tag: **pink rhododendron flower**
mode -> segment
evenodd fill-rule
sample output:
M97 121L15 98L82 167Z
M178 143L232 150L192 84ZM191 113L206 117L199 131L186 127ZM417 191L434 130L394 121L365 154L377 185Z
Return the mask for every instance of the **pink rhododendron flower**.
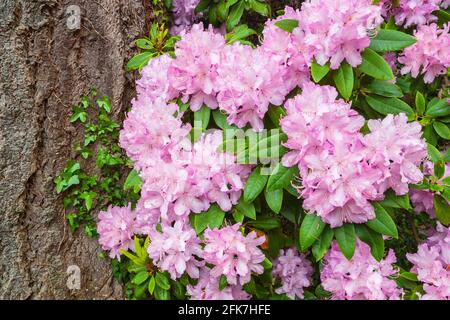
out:
M156 100L159 100L161 104L178 96L178 91L173 88L168 80L168 69L170 64L173 59L167 55L163 55L149 60L148 64L142 68L141 77L140 79L136 81L136 90L139 96L147 96L149 101L155 103Z
M172 0L172 12L174 19L170 30L171 34L178 34L183 32L190 28L196 21L197 17L195 13L195 9L199 2L199 0Z
M403 291L397 287L396 282L388 278L397 275L398 271L392 265L397 261L393 250L389 250L387 256L379 262L374 259L367 244L357 240L355 253L351 260L347 260L340 250L336 242L334 241L330 250L325 257L323 269L320 276L323 288L332 293L332 299L344 300L399 300Z
M415 34L417 42L411 46L404 49L403 54L398 59L399 62L405 66L401 70L401 74L411 73L412 77L416 78L420 74L424 74L424 83L431 83L438 76L446 73L448 68L450 67L450 35L449 31L450 25L447 24L443 29L439 29L435 23L428 26L424 25L419 27Z
M192 27L190 31L182 34L182 39L175 44L175 54L177 58L172 61L169 70L168 78L172 86L183 94L183 102L188 102L190 95L190 106L193 111L197 111L204 104L213 109L217 107L217 102L215 96L217 92L217 86L218 76L217 69L220 63L221 54L224 49L225 41L223 36L215 33L212 29L204 30L202 24L197 24Z
M407 28L414 25L420 26L438 20L432 13L439 9L439 4L441 0L399 0L399 6L392 6L392 0L382 0L379 5L383 7L383 16L389 18L392 14L394 17L397 25L402 25Z
M220 109L225 111L228 115L228 123L235 124L239 127L244 127L248 122L257 132L263 129L263 118L268 109L270 103L280 106L291 88L287 88L283 78L286 68L281 64L271 60L271 56L263 51L246 46L238 43L226 47L223 51L223 58L217 70L219 77L218 83L219 87L219 92L217 98Z
M219 285L219 278L211 276L211 269L206 266L200 269L200 276L197 285L189 285L186 287L188 295L191 297L191 300L246 300L250 299L250 295L244 291L240 285L230 285L226 287L222 290L220 290Z
M283 78L288 92L292 90L292 89L308 80L309 76L309 70L308 66L312 60L312 54L307 51L307 47L294 36L294 34L286 32L274 24L279 20L289 19L300 20L300 10L295 10L288 6L286 6L284 10L284 14L272 20L268 20L265 24L263 32L263 40L261 45L258 49L271 56L271 60L285 67Z
M414 265L410 272L417 273L419 281L423 282L425 294L420 298L426 300L450 300L450 228L446 228L438 223L436 232L424 243L419 245L417 253L413 254L407 254L406 257Z
M280 250L280 255L273 263L273 269L272 273L274 277L280 277L282 286L274 291L279 294L285 294L292 299L299 298L304 299L303 288L311 286L311 278L313 273L313 269L311 264L303 254L299 254L297 250L293 248L290 248L285 250Z
M302 185L299 191L304 199L303 207L314 212L333 227L339 226L346 222L362 223L375 217L373 208L368 200L373 200L379 197L375 184L381 177L381 173L370 166L365 159L365 150L361 142L362 136L359 132L364 123L364 119L351 109L350 105L341 100L337 100L337 91L331 86L321 86L310 83L304 86L302 94L286 102L287 116L281 120L281 127L288 137L287 142L283 145L292 150L283 157L283 164L289 167L297 164L300 170Z
M186 146L189 142L186 137L192 128L189 124L183 124L180 117L173 117L178 108L177 104L167 104L159 100L154 101L146 95L141 95L137 99L132 101L133 106L123 124L123 128L120 133L120 145L126 152L129 157L134 161L136 169L142 170L159 162L161 158L165 158L170 157L171 150L174 146L178 149Z
M402 195L408 193L408 184L421 182L423 178L423 174L418 167L427 155L427 146L425 141L422 137L422 126L417 122L413 122L409 123L405 114L402 113L395 116L390 114L382 120L368 120L368 126L371 132L363 137L363 141L367 150L367 156L371 165L374 166L383 172L383 182L380 183L380 192L382 193L389 188L393 188L397 195Z
M157 267L164 271L168 271L174 280L180 277L186 271L191 278L199 278L199 267L203 266L205 262L196 259L202 257L202 251L200 246L200 242L194 230L184 221L176 221L173 226L165 224L161 224L162 232L154 229L149 233L150 243L147 249L149 256Z
M297 38L297 42L308 47L307 51L314 56L316 60L320 65L325 65L329 60L331 69L338 69L343 60L347 61L351 66L355 67L362 62L361 52L370 45L370 39L368 33L380 25L383 20L381 16L381 8L372 4L372 0L308 0L303 3L301 8L299 20L299 28L295 29L294 34Z
M244 236L239 229L241 225L238 222L237 224L219 229L215 228L205 230L204 234L206 246L204 248L203 257L206 262L215 266L211 269L211 276L215 277L226 276L229 284L234 285L238 284L243 285L251 280L251 273L262 274L265 268L260 264L264 261L265 256L258 246L264 243L265 237L257 237L256 233L252 231L248 235Z
M135 212L131 210L131 204L126 207L114 207L110 206L107 211L101 211L98 216L99 221L97 225L97 230L99 234L99 242L104 250L108 250L110 258L118 258L120 261L120 249L126 250L130 249L134 249L133 234L134 234Z

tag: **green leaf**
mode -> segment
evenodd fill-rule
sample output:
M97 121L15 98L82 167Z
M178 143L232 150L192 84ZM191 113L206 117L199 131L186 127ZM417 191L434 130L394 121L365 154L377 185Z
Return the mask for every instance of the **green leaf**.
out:
M240 0L238 3L232 6L230 13L227 20L227 30L232 30L239 22L243 14L245 6L245 2L244 0Z
M263 16L268 16L270 11L270 7L265 3L255 0L251 0L250 2L250 6L252 9L254 11L258 13Z
M126 66L126 70L129 71L134 70L138 70L142 69L155 54L154 52L146 51L135 56L130 59Z
M268 179L268 175L261 175L261 167L259 166L255 168L249 177L245 186L244 191L244 201L250 203L254 201L263 190L266 184Z
M317 83L321 80L329 73L330 69L330 67L328 63L322 66L320 65L314 60L312 63L311 68L311 75L314 81L315 82Z
M269 106L268 114L272 122L276 127L280 127L280 119L287 114L283 107L275 106L271 106L270 108Z
M367 222L366 221L366 225L373 230L377 232L394 238L398 238L398 231L395 223L391 217L383 207L378 203L374 202L373 205L375 210L376 218Z
M197 14L204 11L209 7L211 0L200 0L197 6L196 7L194 12Z
M397 51L405 48L412 45L417 41L413 36L396 30L392 30L380 29L376 37L371 40L369 48L375 51L382 52L393 51Z
M434 206L436 214L436 216L441 223L446 226L450 226L450 206L448 202L443 198L439 195L435 194L434 197Z
M450 106L447 101L446 99L441 100L437 98L435 98L430 101L427 106L427 109L425 113L426 115L434 117L438 117L450 115Z
M355 229L353 224L344 224L344 225L334 230L335 236L340 249L344 256L350 261L353 256L355 251L356 243Z
M437 148L430 144L427 145L428 153L429 157L432 162L436 164L442 161L443 157L439 150Z
M208 126L210 120L211 110L210 108L204 105L198 110L199 111L194 112L194 123L195 127L203 129L202 130L202 132L204 132Z
M395 78L389 65L384 58L371 49L367 48L362 54L362 63L357 67L360 71L376 79L381 80L391 80Z
M419 281L417 276L418 275L414 273L401 270L399 274L399 276L406 279L410 281L414 281L417 282Z
M441 28L450 21L450 14L448 11L440 9L441 10L434 11L433 14L438 17L438 24Z
M141 284L147 280L149 276L149 273L146 271L142 271L133 277L132 282L136 284L136 285L140 285Z
M312 248L312 252L316 260L317 261L321 260L325 255L330 247L334 236L334 230L326 226L320 237L317 241L315 241Z
M256 211L253 203L248 203L241 199L237 205L235 207L235 211L236 211L244 216L254 220L256 219Z
M408 210L412 209L410 202L409 194L402 195L400 196L396 195L394 191L390 189L386 192L385 191L385 196L384 200L378 202L384 207L388 207Z
M243 40L252 35L257 34L256 31L250 28L245 24L241 25L236 26L232 32L225 35L225 39L226 39L228 44L231 44L237 41Z
M150 294L153 294L154 290L155 290L156 282L154 277L152 276L150 279L148 286L148 290Z
M423 127L423 135L427 142L432 145L436 145L438 140L438 137L432 125L427 125Z
M105 96L100 99L99 98L96 102L99 107L100 108L104 110L108 113L112 112L111 111L111 104L109 98L106 96Z
M170 300L170 295L169 291L162 288L158 286L156 286L154 293L156 301L157 300Z
M227 123L227 115L220 110L214 110L212 113L214 121L219 128L223 130L230 129L233 127Z
M319 239L319 237L322 233L325 227L325 223L321 219L320 217L314 214L307 214L304 218L301 225L300 230L300 235L299 237L301 250L304 251L310 247L315 241Z
M128 175L123 186L124 190L128 190L132 189L134 193L138 193L140 190L143 183L143 182L139 175L137 171L133 169Z
M135 42L136 46L141 49L148 50L154 49L153 45L150 41L150 40L143 38L139 39L138 38Z
M268 205L271 210L276 213L280 213L282 207L283 197L283 189L280 189L272 191L267 191L267 188L265 191L265 198Z
M444 162L450 162L450 147L445 154L444 157Z
M280 220L274 217L258 217L258 219L254 221L249 221L248 224L256 228L256 229L265 230L270 230L278 228L281 226Z
M450 130L447 125L441 122L434 122L433 125L433 127L437 133L440 137L446 140L450 140Z
M337 88L342 97L347 101L350 97L352 93L354 81L353 70L351 66L347 63L342 63L340 67L334 74L333 78Z
M376 111L383 115L394 114L396 115L401 113L405 113L409 120L414 119L414 112L412 108L408 104L401 100L396 98L388 98L374 95L372 96L366 96L366 100L370 107L371 107Z
M382 81L374 79L372 82L370 82L366 88L370 93L376 94L385 97L395 98L399 98L403 96L403 94L401 88L395 84L389 83L391 82Z
M294 19L285 19L275 22L275 26L276 26L283 30L287 32L292 33L294 29L298 27L299 23L299 21Z
M80 196L81 199L85 200L85 206L87 210L90 210L92 207L93 201L97 195L98 194L92 191L84 191Z
M425 98L421 92L417 91L416 93L415 102L416 109L419 115L423 115L425 111L426 107L426 102Z
M385 245L383 237L381 234L374 231L364 225L355 225L357 235L359 239L366 243L370 246L372 255L377 261L381 261L384 255Z
M170 283L168 277L163 273L157 272L155 277L156 283L159 287L165 290L169 290L170 288Z
M207 227L212 228L220 227L222 225L225 215L225 213L216 205L212 205L206 212L193 215L194 223L194 228L197 234L199 234L204 231Z
M221 275L219 282L219 290L221 291L225 289L228 285L227 277L225 275Z
M283 166L279 163L277 165L268 179L267 186L267 191L272 191L280 189L287 187L294 178L295 174L298 172L298 168L296 166L288 168Z

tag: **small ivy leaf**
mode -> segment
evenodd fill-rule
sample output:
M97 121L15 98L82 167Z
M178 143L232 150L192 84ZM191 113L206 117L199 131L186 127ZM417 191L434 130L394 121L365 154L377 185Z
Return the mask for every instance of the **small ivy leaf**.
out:
M135 193L138 193L140 190L143 183L143 182L139 175L137 171L133 169L128 175L123 186L124 191L125 190L128 190L133 189L134 194Z
M109 98L106 96L105 96L102 98L97 100L97 104L100 108L104 110L108 113L112 112L111 111L111 104Z

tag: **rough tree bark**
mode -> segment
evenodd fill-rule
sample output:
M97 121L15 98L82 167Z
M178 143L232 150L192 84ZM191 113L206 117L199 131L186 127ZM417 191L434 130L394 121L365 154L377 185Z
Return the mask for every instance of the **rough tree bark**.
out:
M98 256L100 249L95 239L88 239L81 231L72 235L67 229L61 198L54 193L53 179L64 166L70 155L72 142L79 136L79 130L69 123L70 106L78 102L81 96L95 86L100 93L108 95L112 101L115 118L121 119L134 93L132 76L124 71L124 66L134 50L132 41L147 31L146 18L149 12L144 0L1 0L0 5L0 236L0 299L91 299L122 298L122 287L113 281L109 261ZM81 10L81 29L71 31L67 26L66 8L70 5L78 5ZM68 277L67 270L70 265L79 266L81 273L81 290L69 290L66 284Z

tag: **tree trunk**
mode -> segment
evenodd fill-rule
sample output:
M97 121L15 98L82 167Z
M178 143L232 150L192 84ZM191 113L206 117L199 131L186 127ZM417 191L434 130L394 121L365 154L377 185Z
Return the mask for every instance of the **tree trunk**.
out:
M90 299L123 298L121 286L112 279L110 260L99 257L100 249L96 239L90 239L81 231L71 234L67 227L61 197L55 194L53 179L65 165L71 154L71 146L79 136L80 127L71 125L69 121L71 106L93 87L97 88L99 93L110 96L115 119L122 119L134 92L132 75L125 72L124 66L134 52L133 40L146 32L147 0L1 0L0 8L0 204L0 299ZM81 21L79 26L68 20L67 8L70 4L81 8ZM79 267L81 283L79 289L66 283Z

